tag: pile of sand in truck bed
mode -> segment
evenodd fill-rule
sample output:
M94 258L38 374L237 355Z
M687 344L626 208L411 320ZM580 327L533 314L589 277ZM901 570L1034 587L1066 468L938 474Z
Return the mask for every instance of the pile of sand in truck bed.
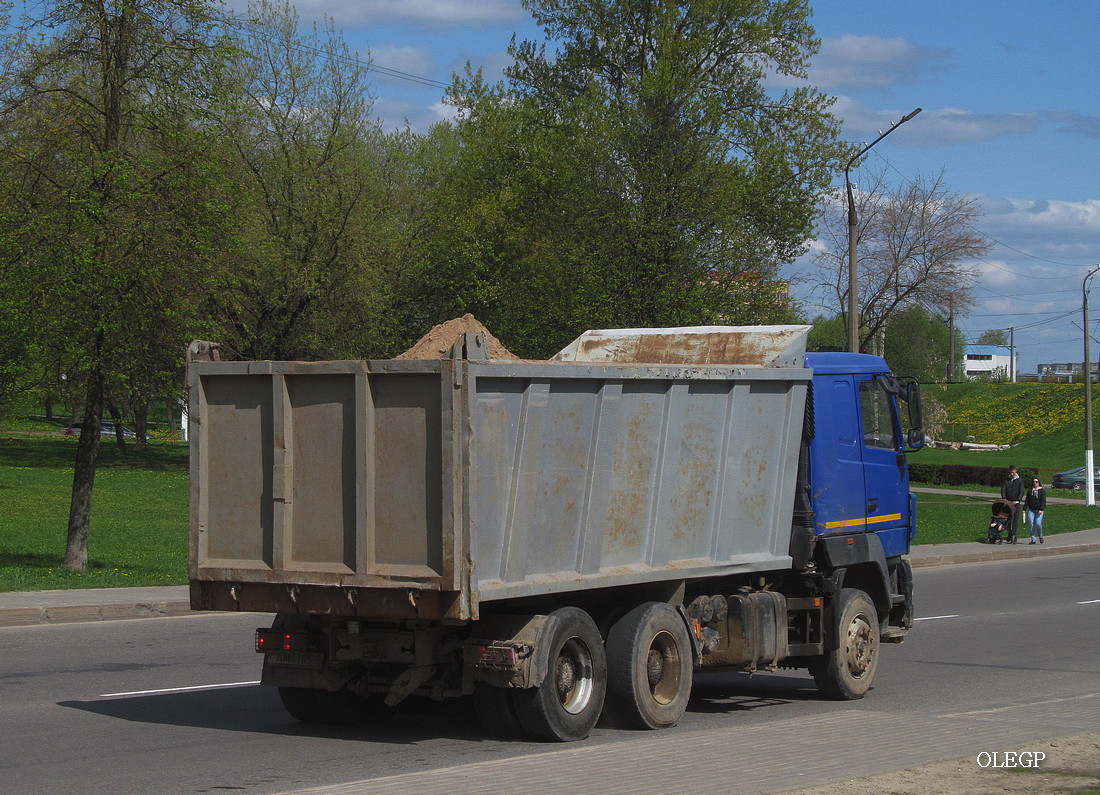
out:
M408 350L395 357L402 360L415 359L436 359L444 357L454 344L461 334L468 332L475 333L484 333L488 339L491 358L515 360L520 359L505 348L503 344L494 336L472 314L468 313L461 317L453 319L435 326Z

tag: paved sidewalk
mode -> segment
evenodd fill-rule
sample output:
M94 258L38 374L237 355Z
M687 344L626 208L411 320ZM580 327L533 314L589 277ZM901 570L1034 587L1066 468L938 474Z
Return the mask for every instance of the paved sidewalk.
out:
M188 586L115 588L0 593L0 627L173 616L190 614ZM915 567L933 566L1084 552L1100 551L1100 528L1077 532L1048 536L1044 544L1029 546L1025 527L1020 529L1024 532L1018 545L988 545L981 542L915 546L909 557Z
M998 544L994 545L979 542L923 545L914 546L909 556L914 567L930 566L1022 558L1050 555L1100 551L1100 528L1048 536L1042 544L1030 545L1028 528L1022 525L1017 545Z
M188 586L81 589L0 593L0 627L173 616L191 614Z

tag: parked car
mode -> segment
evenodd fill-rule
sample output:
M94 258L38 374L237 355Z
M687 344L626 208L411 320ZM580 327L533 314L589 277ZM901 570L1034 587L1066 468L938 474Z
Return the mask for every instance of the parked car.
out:
M113 421L105 420L101 424L101 437L114 437L116 430ZM79 436L82 428L82 423L77 422L64 429L63 434L67 436ZM135 432L123 425L122 434L124 438L136 438Z
M1079 492L1085 488L1086 474L1086 468L1082 466L1070 470L1054 473L1050 484L1052 488L1072 489ZM1100 490L1100 467L1094 467L1094 489Z

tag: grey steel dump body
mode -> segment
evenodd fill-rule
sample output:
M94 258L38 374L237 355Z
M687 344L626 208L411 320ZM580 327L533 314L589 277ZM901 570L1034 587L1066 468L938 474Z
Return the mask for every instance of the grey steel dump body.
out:
M602 352L593 358L567 349L553 362L488 360L484 335L466 334L445 359L315 362L192 362L191 367L191 605L197 609L318 612L378 618L476 619L480 604L514 597L787 568L799 443L810 371L801 367L804 333L769 365L622 363ZM714 349L699 337L663 356L674 361L692 357L692 346Z

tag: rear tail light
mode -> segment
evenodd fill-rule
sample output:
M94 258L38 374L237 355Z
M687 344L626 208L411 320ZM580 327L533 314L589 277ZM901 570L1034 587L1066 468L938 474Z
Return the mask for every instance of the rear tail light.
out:
M512 668L516 666L519 660L518 650L514 646L498 645L479 645L475 647L476 653L476 664L481 667L496 668Z
M289 651L307 651L308 643L308 635L304 633L290 633L275 629L265 628L256 629L255 646L255 651L260 652Z

